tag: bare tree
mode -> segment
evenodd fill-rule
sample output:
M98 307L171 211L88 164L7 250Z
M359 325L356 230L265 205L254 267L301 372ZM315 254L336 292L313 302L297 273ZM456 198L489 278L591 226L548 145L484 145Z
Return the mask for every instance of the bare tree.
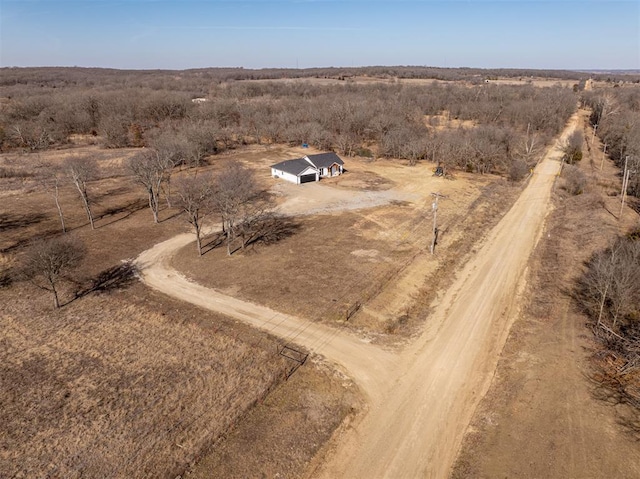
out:
M185 159L188 148L188 144L185 138L178 136L175 132L168 130L162 130L155 137L151 139L150 145L156 156L156 163L164 169L162 187L166 188L165 195L167 206L171 208L171 175L174 167L182 163Z
M260 236L268 236L268 230L271 225L276 225L277 223L273 210L274 205L268 192L260 190L259 189L251 200L242 205L240 218L236 225L237 233L241 241L241 248L244 250L248 244Z
M633 316L632 312L640 310L640 242L624 239L618 242L610 248L595 255L588 265L589 267L581 281L584 305L597 316L597 325L599 326L605 323L605 319L610 318L609 326L614 330L618 327L621 318Z
M23 277L29 280L40 289L50 291L53 295L55 308L60 308L59 291L58 285L63 276L77 267L83 259L86 253L85 245L75 237L63 236L56 238L35 242L30 248L24 257L21 272Z
M169 170L173 167L173 163L167 160L167 157L161 154L156 150L148 149L133 157L129 160L128 167L136 181L144 187L147 193L149 206L153 215L154 223L159 223L159 202L163 184L165 183L169 174Z
M202 255L201 235L202 223L205 217L210 213L212 204L213 182L211 175L208 175L194 176L179 179L176 183L176 190L177 206L185 212L187 221L194 227L196 236L196 243L198 255Z
M68 159L65 163L65 168L70 178L80 194L81 199L92 229L95 229L93 214L91 208L91 202L88 191L87 184L89 181L97 177L97 164L93 158L82 156L76 156Z
M53 199L55 203L58 213L60 219L62 232L66 234L66 226L63 211L60 203L59 196L59 192L62 180L60 172L57 168L53 168L47 178L44 178L41 183L44 189Z
M609 294L610 306L610 312L612 319L612 329L616 329L620 320L636 310L640 304L640 243L626 240L616 245L617 252L615 266L615 272Z
M540 133L534 130L529 122L527 126L526 134L521 139L515 153L528 164L531 164L535 162L537 156L543 151L543 147L545 143L545 140Z
M231 255L231 245L235 239L242 231L241 225L253 216L253 204L257 201L261 193L252 170L239 163L227 163L215 179L213 200L216 210L221 214L223 230L226 236L227 254ZM243 248L247 244L243 241Z
M217 140L217 127L210 123L205 123L192 121L186 124L182 129L181 133L185 139L186 148L185 152L185 158L189 164L197 169L200 165L205 156L215 153L218 149Z
M23 122L12 126L9 131L9 136L20 146L29 148L30 151L43 150L48 148L53 142L50 133L46 128L42 126L41 122L33 121L35 122Z

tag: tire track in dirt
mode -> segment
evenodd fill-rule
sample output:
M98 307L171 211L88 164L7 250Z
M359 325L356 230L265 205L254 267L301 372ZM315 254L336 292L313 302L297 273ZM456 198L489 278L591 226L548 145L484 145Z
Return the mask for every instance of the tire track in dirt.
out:
M501 351L516 313L523 288L527 263L540 234L549 207L551 190L559 170L560 144L575 128L578 117L573 117L556 145L550 148L518 200L488 236L485 244L459 273L457 279L441 299L421 336L402 351L395 353L370 344L351 333L308 321L228 296L189 281L170 267L170 261L176 250L194 240L192 234L179 235L142 253L137 261L142 280L150 286L171 296L232 317L286 339L295 337L295 341L341 366L363 390L369 404L368 410L350 430L344 433L331 445L328 460L312 473L321 477L371 478L376 477L447 477L475 408L488 388Z

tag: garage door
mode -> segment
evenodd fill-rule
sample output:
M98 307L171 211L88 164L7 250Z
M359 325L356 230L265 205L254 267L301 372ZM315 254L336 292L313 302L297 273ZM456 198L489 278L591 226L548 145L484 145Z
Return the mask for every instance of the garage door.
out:
M314 174L306 174L308 175L304 175L300 176L300 183L315 182L316 180L316 175Z

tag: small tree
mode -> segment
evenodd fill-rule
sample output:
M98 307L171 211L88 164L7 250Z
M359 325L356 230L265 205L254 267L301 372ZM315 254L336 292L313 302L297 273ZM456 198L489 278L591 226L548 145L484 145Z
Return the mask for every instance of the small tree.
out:
M231 256L231 245L240 232L241 224L248 220L248 216L251 215L251 205L259 198L261 191L255 179L253 172L239 163L228 163L215 179L214 186L213 203L216 210L221 214L223 231L226 235L227 249L227 254ZM243 240L243 247L247 244Z
M153 215L154 223L159 223L159 202L163 184L167 179L170 170L173 166L172 162L167 160L167 158L156 150L150 149L144 151L130 159L128 166L136 181L144 187L147 193L149 206Z
M160 187L166 187L165 196L167 202L167 206L171 208L171 193L170 189L171 183L171 176L173 168L183 162L186 154L185 152L188 148L188 144L185 139L178 136L173 131L165 130L161 130L160 133L150 140L151 151L155 152L155 162L163 171L163 181Z
M212 185L213 181L211 175L202 175L183 178L179 179L176 183L176 200L177 206L185 212L187 221L194 227L196 236L196 243L198 255L202 255L201 235L202 223L204 219L211 210L212 198L213 190Z
M63 176L59 167L55 166L51 166L40 161L38 157L38 167L44 169L46 172L44 176L40 179L40 184L43 190L49 194L54 201L60 219L62 232L66 234L66 227L65 220L59 196L61 184L63 183Z
M66 161L65 166L69 177L79 192L81 199L92 229L95 229L93 214L91 208L91 203L88 191L87 184L89 181L97 177L97 164L92 158L80 156L70 158Z
M51 292L54 298L54 304L56 308L60 307L58 287L60 279L67 273L76 268L82 261L86 253L85 245L75 237L63 236L51 239L37 241L30 248L23 259L22 274L24 278L29 280L39 288Z

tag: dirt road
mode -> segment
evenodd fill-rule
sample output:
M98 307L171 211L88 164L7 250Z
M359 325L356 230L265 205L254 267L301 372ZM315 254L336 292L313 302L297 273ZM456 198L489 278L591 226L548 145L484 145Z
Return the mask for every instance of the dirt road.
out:
M560 148L552 147L536 169L527 187L512 208L492 231L485 244L458 274L455 283L437 302L435 311L421 336L400 352L385 351L347 332L313 323L227 296L189 281L169 267L170 259L176 250L193 240L193 235L185 234L159 244L142 254L137 261L143 280L150 286L172 296L247 322L294 343L298 343L340 365L359 385L366 394L369 404L368 412L332 446L328 459L314 474L321 477L379 478L447 477L468 424L479 401L489 387L498 358L517 310L528 259L539 237L549 205L550 192L559 169ZM577 117L573 117L560 139L566 138L576 126Z

